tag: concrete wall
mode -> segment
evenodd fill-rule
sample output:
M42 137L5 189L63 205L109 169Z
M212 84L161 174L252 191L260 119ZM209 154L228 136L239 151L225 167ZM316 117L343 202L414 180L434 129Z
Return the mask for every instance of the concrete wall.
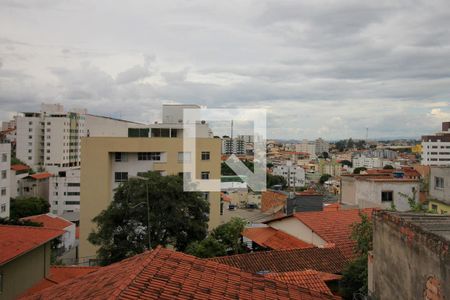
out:
M448 245L445 251L445 245L440 241L429 234L417 232L407 225L397 224L378 217L374 219L373 282L369 285L373 287L372 295L378 300L405 299L426 299L423 294L426 292L440 291L441 295L450 296L450 257ZM449 299L441 297L431 297L427 299Z
M351 205L355 205L357 204L356 197L356 190L355 183L356 179L354 177L346 176L342 176L341 179L341 202L345 204Z
M431 167L429 185L429 194L430 198L450 204L450 166L448 167ZM435 186L435 177L440 177L444 179L444 188L439 188Z
M0 218L5 218L9 217L10 209L10 199L11 189L10 185L11 181L10 177L11 175L10 167L11 159L11 144L7 143L3 143L5 144L0 144Z
M166 162L158 162L156 170L164 171L168 175L176 175L183 170L183 164L178 161L178 152L183 152L183 138L150 138L92 137L82 139L82 155L80 207L80 257L96 256L96 248L87 241L88 234L95 228L91 220L109 205L113 198L112 182L113 170L113 152L120 152L134 153L139 152L166 152ZM210 179L220 179L220 160L221 146L220 139L198 138L196 148L196 178L201 178L201 171L210 171ZM210 218L209 227L214 228L220 224L220 192L209 192L210 208ZM210 151L210 161L201 161L201 151Z
M0 295L0 299L4 300L15 299L42 279L49 274L50 258L51 248L49 242L23 255L4 265L0 266L0 273L2 274L3 282L3 291Z

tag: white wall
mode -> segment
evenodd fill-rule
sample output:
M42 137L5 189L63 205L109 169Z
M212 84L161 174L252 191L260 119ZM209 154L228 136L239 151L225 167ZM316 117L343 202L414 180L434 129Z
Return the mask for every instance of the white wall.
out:
M66 177L58 176L58 172L54 172L55 176L51 177L49 180L49 202L51 206L50 212L56 215L62 215L68 212L80 212L80 168L73 169L66 168L58 170L66 173Z
M9 217L10 209L10 173L11 151L11 144L6 143L4 144L0 144L0 218L5 218Z
M318 247L323 247L327 243L320 236L315 233L307 226L301 222L301 221L294 217L286 218L268 223L269 226L282 231L295 237L303 241L314 245Z
M290 172L289 171L289 167L285 165L279 165L273 167L273 175L283 176L286 180L286 181L290 180L290 186L294 186L294 180L295 182L295 186L297 187L301 187L305 185L305 171L302 167L294 165L290 167ZM291 174L289 176L288 173L290 173Z
M422 142L422 165L432 165L441 166L450 165L450 142Z

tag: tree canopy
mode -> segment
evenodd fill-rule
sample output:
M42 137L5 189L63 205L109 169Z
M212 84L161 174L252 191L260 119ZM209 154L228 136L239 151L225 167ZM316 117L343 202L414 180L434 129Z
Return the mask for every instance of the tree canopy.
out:
M266 178L266 186L269 188L273 187L275 185L281 185L283 189L284 188L287 186L287 182L285 178L282 176L278 175L274 175L267 173Z
M320 184L324 184L327 181L332 177L330 174L323 174L320 178L319 180Z
M365 171L368 169L365 167L358 167L353 170L353 174L360 174L362 170L363 171Z
M25 217L42 214L48 213L50 208L50 204L45 199L38 197L18 197L14 199L11 199L10 206L10 219L19 219Z
M142 252L149 248L149 238L147 222L147 217L149 218L151 247L172 245L178 250L183 251L190 242L203 240L207 233L207 225L209 209L209 203L201 192L183 192L183 182L181 176L163 176L155 172L146 173L143 179L131 179L118 187L115 192L114 199L109 206L93 219L98 228L90 234L88 240L93 244L99 246L98 255L103 264L115 262ZM149 204L147 208L147 196Z

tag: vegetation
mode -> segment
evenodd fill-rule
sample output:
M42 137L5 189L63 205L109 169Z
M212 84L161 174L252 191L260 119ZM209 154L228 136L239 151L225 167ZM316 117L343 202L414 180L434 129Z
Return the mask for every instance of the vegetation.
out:
M342 166L348 165L346 166L352 167L352 162L348 160L343 160L340 162Z
M0 224L3 225L12 225L25 226L42 227L42 223L33 222L29 220L25 220L6 218L0 218Z
M365 167L359 167L357 168L356 168L353 170L353 174L360 174L362 170L363 171L365 171L368 169Z
M343 277L341 282L340 291L344 299L352 299L355 294L367 295L368 287L368 254L373 248L373 225L368 216L364 214L360 213L361 221L362 222L353 224L351 237L356 243L354 251L357 257L346 266L343 272Z
M330 174L324 174L320 177L319 181L321 185L322 183L322 185L332 177Z
M393 169L395 168L391 165L386 165L382 168L385 169Z
M287 183L286 179L282 176L276 175L274 175L267 173L266 178L266 186L270 188L276 185L280 185L283 187L281 188L286 188L287 184Z
M48 213L50 208L50 204L45 199L38 197L19 197L11 199L10 206L10 219L16 220L24 217L42 214Z
M420 202L416 200L417 191L413 187L412 193L412 197L404 193L399 192L399 195L404 198L407 199L409 205L412 212L428 212L428 210L424 208Z
M206 236L209 207L209 203L201 193L191 192L187 193L183 191L183 182L181 176L163 176L155 172L150 172L144 175L145 179L132 179L120 185L116 190L112 203L93 220L98 228L89 235L88 240L93 244L99 246L98 255L103 265L118 261L149 249L149 242L152 248L158 245L171 245L180 251L184 251L190 242L203 240ZM147 207L147 196L149 201L149 207ZM149 217L149 227L147 221Z
M221 165L221 175L224 176L232 176L237 174L224 162L222 162ZM246 167L250 169L253 173L254 169L254 163L251 161L246 160L242 161Z
M199 242L192 242L187 248L185 252L198 257L205 258L221 256L228 254L235 254L248 252L241 239L241 234L245 227L246 221L240 218L233 218L228 222L219 226L211 232L211 234L205 239Z

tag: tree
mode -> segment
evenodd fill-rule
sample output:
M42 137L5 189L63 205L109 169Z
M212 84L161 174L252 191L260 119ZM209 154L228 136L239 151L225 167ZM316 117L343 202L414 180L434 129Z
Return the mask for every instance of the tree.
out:
M221 175L224 176L233 176L237 174L224 162L222 162L221 165ZM254 164L253 162L248 160L245 160L241 162L243 162L245 166L253 172L254 170Z
M222 256L228 253L235 254L248 252L245 246L241 239L241 236L246 224L245 220L234 216L230 221L215 228L207 238L199 242L197 241L190 244L186 249L186 253L191 254L195 256L204 258L209 257Z
M41 227L44 225L41 223L39 223L28 220L13 219L7 218L9 219L4 218L0 218L0 224L3 225L11 225L26 226Z
M391 165L386 165L382 168L385 169L393 169L395 168Z
M48 213L50 208L50 204L45 199L38 197L19 197L11 199L10 206L10 219L19 219L24 217L42 214Z
M324 159L328 159L329 157L329 156L328 152L324 152L323 151L322 156Z
M368 254L373 248L373 225L369 218L366 214L360 213L361 222L352 224L352 229L351 238L356 242L354 250L357 257L349 263L344 269L342 274L343 276L341 283L341 293L344 299L352 299L354 294L359 294L366 295L368 290Z
M109 264L148 250L149 240L152 248L158 245L172 245L182 252L190 242L203 240L207 233L207 227L209 204L203 194L195 192L183 192L183 179L179 176L163 176L155 172L150 172L144 175L145 180L141 179L131 179L118 187L115 192L114 199L109 206L93 219L98 228L89 235L88 240L93 244L99 246L98 255L102 264ZM147 225L147 216L149 220L150 230ZM149 207L147 207L147 196L149 201Z
M353 170L353 174L360 174L362 170L363 171L365 171L368 169L365 167L359 167L357 168L356 168Z
M320 177L319 181L321 185L322 183L322 185L332 177L330 174L324 174Z
M347 141L346 147L348 148L346 149L350 149L354 148L355 144L353 140L351 139L353 138L349 138Z
M342 166L348 165L346 166L352 167L352 162L348 160L343 160L340 162Z
M266 186L270 188L276 185L281 185L283 189L284 188L287 186L287 182L285 178L283 176L275 175L274 175L267 173L266 178Z

